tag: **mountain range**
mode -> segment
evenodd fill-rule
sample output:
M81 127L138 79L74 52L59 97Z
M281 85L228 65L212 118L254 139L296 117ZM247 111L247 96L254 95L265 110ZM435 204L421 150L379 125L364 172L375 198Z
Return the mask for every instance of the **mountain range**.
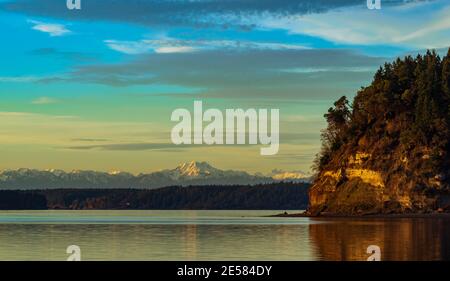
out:
M171 186L235 185L251 185L264 184L278 182L309 182L309 176L301 172L288 172L274 169L270 175L257 174L253 175L243 171L225 170L218 169L205 162L199 162L193 161L188 163L184 163L178 166L174 169L168 169L145 174L134 175L130 173L117 171L111 172L85 171L75 170L70 172L66 172L61 170L42 170L26 169L8 170L0 171L0 189L50 189L73 188L119 188L152 189Z

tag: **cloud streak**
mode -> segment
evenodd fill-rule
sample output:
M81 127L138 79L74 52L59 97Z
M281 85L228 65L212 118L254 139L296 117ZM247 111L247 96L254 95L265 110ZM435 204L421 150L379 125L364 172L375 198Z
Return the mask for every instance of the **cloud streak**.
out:
M32 101L32 104L37 105L44 105L53 104L58 102L59 101L53 98L45 97L40 97Z
M96 64L81 66L61 77L56 81L92 83L120 87L135 85L161 84L182 86L193 89L201 89L191 96L204 97L219 97L226 98L259 97L296 98L300 95L304 98L319 98L332 92L332 96L346 93L336 93L338 86L353 92L361 86L362 81L366 81L371 78L377 67L387 60L383 58L366 56L349 50L301 50L287 49L281 50L265 49L246 51L214 50L201 52L183 53L149 54L136 56L134 60L122 63L112 64ZM300 71L305 69L309 71Z
M155 150L162 150L168 152L173 149L177 151L194 148L204 148L212 146L200 145L177 145L170 143L122 143L118 144L112 144L92 145L76 146L66 147L66 149L77 150L96 150L119 151L132 151ZM247 144L228 146L224 144L225 145L214 145L214 147L218 146L225 147L239 147L256 146Z
M255 26L252 20L258 17L283 17L297 15L303 15L323 13L333 10L357 6L365 8L365 1L357 0L245 0L219 1L212 0L192 1L176 1L142 0L114 1L91 0L83 2L83 9L74 13L66 8L65 1L55 0L17 0L0 4L0 9L10 11L19 12L34 16L59 18L71 20L107 20L117 22L126 22L143 25L156 26L187 26L200 27L219 26L225 28L232 26L250 29ZM427 0L383 0L384 7L402 5L412 2L421 2Z
M0 82L7 83L27 83L36 82L40 80L41 79L40 77L32 76L1 76L0 78Z
M416 2L412 4L399 7L389 7L378 12L358 7L350 7L346 9L333 10L326 13L309 14L300 16L294 15L283 17L266 17L257 19L254 25L269 29L279 29L286 30L292 34L299 34L317 37L333 42L341 44L364 45L392 45L413 48L437 48L448 47L450 43L450 4L446 1L438 1Z
M291 44L267 42L256 42L236 40L183 40L171 38L165 38L167 39L131 41L107 40L105 42L108 47L116 51L132 55L148 53L158 53L162 54L173 53L185 53L199 51L218 50L222 49L229 50L293 50L311 49L307 46L296 44Z
M35 30L46 33L53 37L56 37L65 35L71 32L71 31L67 29L64 25L60 24L48 23L32 20L27 21L32 24L33 24L32 29Z
M65 51L54 48L40 48L33 50L29 53L36 56L43 56L55 58L59 58L63 59L72 60L78 62L91 62L95 61L98 57L98 55L88 53L69 51Z

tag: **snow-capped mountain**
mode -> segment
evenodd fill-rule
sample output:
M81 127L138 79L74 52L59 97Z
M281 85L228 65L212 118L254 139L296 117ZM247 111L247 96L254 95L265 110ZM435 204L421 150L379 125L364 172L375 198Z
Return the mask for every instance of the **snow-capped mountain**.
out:
M171 186L217 185L252 185L284 181L307 182L308 175L298 172L285 172L278 170L274 170L271 175L266 176L260 174L252 175L244 171L224 170L218 169L205 162L193 162L183 163L175 168L144 174L135 175L121 171L105 172L75 170L70 172L66 172L61 170L42 170L24 169L0 171L0 189L47 189L70 188L139 188L150 189Z
M312 178L312 174L301 171L285 171L276 169L275 168L270 175L274 180L279 181L303 182L310 182Z
M224 185L253 184L268 183L273 181L272 178L263 176L251 175L245 172L229 170L221 170L216 168L205 162L201 162L191 161L193 162L184 163L171 170L165 170L148 174L143 174L138 176L139 186L149 187L155 185L159 186L179 185L183 186L196 185Z
M180 165L174 170L173 169L174 174L179 176L180 177L207 177L221 172L220 170L213 167L207 163L205 162L197 162L193 161L188 163L184 163Z

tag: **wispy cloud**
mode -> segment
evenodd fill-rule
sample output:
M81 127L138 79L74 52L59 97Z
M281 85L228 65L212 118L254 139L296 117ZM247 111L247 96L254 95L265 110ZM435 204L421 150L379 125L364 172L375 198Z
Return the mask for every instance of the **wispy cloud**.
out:
M399 42L412 42L422 46L423 47L430 47L427 39L434 34L439 35L441 40L438 47L448 47L450 44L450 40L447 36L443 36L442 32L446 32L448 36L450 33L450 6L441 11L437 12L434 19L426 23L421 27L412 31L403 36L401 36L396 40Z
M331 10L347 8L355 6L366 7L364 0L247 0L219 1L173 1L145 0L111 1L93 0L87 1L86 8L76 13L70 13L60 0L12 0L5 3L0 3L0 9L34 15L35 16L81 20L128 22L136 24L154 26L193 26L197 27L206 26L218 26L224 28L232 27L251 28L256 27L251 19L255 17L282 17L296 15L304 15L320 13L324 13ZM383 0L384 7L403 5L413 2L422 2L431 0Z
M29 23L33 24L32 29L35 30L46 33L53 37L62 36L67 34L71 32L71 31L67 29L64 25L60 24L50 23L46 23L39 21L32 20L28 20Z
M105 41L106 45L113 50L130 55L135 55L153 52L154 53L185 53L206 50L229 49L235 50L240 49L276 50L296 50L309 49L309 47L304 45L270 42L260 42L231 40L183 40L171 38L164 39L151 40L145 39L138 41L131 41L109 40Z
M117 144L89 145L76 146L66 147L66 149L77 150L90 150L94 149L101 150L106 150L129 151L154 150L158 150L162 149L167 150L174 148L180 149L181 148L186 149L189 147L194 147L193 145L189 145L177 146L173 144L169 143L123 143Z
M354 92L373 76L373 70L386 61L386 58L372 57L347 50L290 50L269 49L245 51L215 50L187 53L175 53L160 55L152 53L138 56L134 59L123 63L109 64L98 64L81 66L66 75L65 80L69 81L102 84L113 86L122 86L155 84L174 85L186 87L193 89L199 89L209 97L235 98L252 97L272 97L276 96L278 100L285 98L297 98L301 96L305 98L322 98ZM309 71L300 71L305 69Z
M99 56L99 54L89 53L70 51L65 51L54 48L38 48L34 50L33 50L29 53L36 56L46 56L54 58L72 60L78 62L91 62L97 60Z
M34 76L3 76L1 77L0 78L0 82L9 83L26 83L35 82L39 80L41 78Z
M114 140L117 142L132 142L155 141L159 140L160 136L156 132L162 131L157 124L153 126L147 122L105 121L88 120L72 115L52 115L32 112L0 111L0 130L5 133L0 134L0 144L42 144L54 147L59 146L67 146L75 142L86 143L86 141Z
M201 145L177 145L170 143L116 143L114 144L92 145L76 146L66 147L66 149L77 150L100 150L123 151L131 151L154 150L164 150L166 153L173 149L175 152L188 149L197 148L201 149L209 146ZM244 144L237 144L236 147L243 147L256 146L258 145ZM229 147L229 145L223 144L221 145L214 145L214 147Z
M355 6L344 9L332 10L325 13L315 13L304 15L292 15L284 17L276 17L272 16L256 19L255 25L263 28L287 30L290 34L299 34L322 38L335 43L357 45L390 45L413 48L442 48L450 45L450 6L448 1L439 0L435 1L416 2L402 6L385 7L380 13L363 7Z
M15 117L19 118L20 117L24 117L29 118L27 117L34 118L49 118L49 120L75 120L79 118L77 116L67 115L49 115L36 113L30 112L18 112L0 111L0 117Z
M32 101L32 104L38 105L42 105L53 104L58 102L59 101L53 98L47 97L40 97Z
M71 139L71 141L76 142L104 142L108 141L108 139L96 138L73 138L75 139Z
M64 77L60 76L54 76L50 75L46 76L35 76L32 75L28 76L0 76L0 83L39 83L56 82L64 80Z
M285 69L281 70L283 72L287 72L303 74L314 73L338 72L356 72L356 73L360 72L364 73L365 72L375 72L379 67L380 66L364 67L341 67L337 66L339 67L329 67L325 68L315 67L297 68Z
M198 50L194 47L185 45L181 45L181 42L176 43L175 41L167 40L151 40L131 41L105 40L106 45L111 49L119 52L131 55L135 55L147 53L151 52L158 53L181 53L192 52Z
M152 48L147 44L141 41L126 41L108 40L104 40L105 44L111 49L115 51L131 55L134 55L141 54L149 52Z

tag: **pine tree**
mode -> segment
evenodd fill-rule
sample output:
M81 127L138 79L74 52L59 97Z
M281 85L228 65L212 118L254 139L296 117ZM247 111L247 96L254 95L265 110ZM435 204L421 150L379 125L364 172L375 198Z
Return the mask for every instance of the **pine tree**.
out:
M450 101L450 48L447 54L443 59L442 64L442 72L441 76L442 86L442 90L444 97L445 101Z
M333 152L337 150L344 144L354 141L358 141L358 136L369 134L372 138L369 143L384 141L387 150L389 145L398 141L386 133L386 124L391 123L389 132L395 132L397 127L401 137L400 142L406 147L413 148L419 146L429 147L433 152L437 166L442 160L443 152L450 150L450 49L448 53L442 60L435 51L429 51L424 55L419 55L415 58L408 56L403 59L398 59L392 63L386 63L376 73L371 85L360 90L354 99L351 112L348 100L345 96L336 101L324 116L328 122L328 126L322 133L322 148L315 165L320 168L331 160ZM390 121L395 120L401 120L409 125L401 127Z

